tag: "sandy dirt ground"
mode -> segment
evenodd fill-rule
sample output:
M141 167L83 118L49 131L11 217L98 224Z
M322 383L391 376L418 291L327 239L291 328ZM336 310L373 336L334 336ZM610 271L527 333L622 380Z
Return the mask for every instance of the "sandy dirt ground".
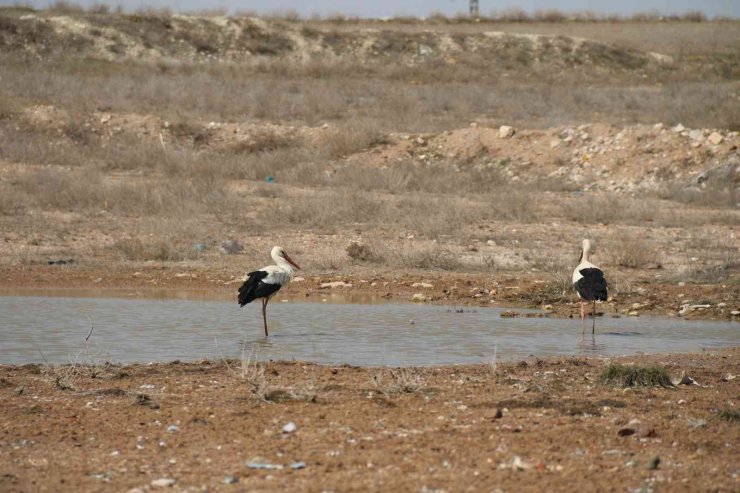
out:
M7 492L56 491L462 491L700 491L727 492L740 490L740 429L737 422L739 348L699 354L634 356L609 360L598 358L533 358L510 364L396 369L321 366L299 362L256 363L244 361L50 367L37 365L0 366L0 490ZM599 383L599 377L610 363L664 366L673 378L687 375L700 385L619 388Z

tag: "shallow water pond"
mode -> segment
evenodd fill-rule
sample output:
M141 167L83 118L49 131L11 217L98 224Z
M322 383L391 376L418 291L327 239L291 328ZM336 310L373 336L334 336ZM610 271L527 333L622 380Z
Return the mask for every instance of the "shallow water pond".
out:
M420 304L285 302L275 299L268 307L269 338L264 338L259 302L241 308L233 301L178 299L133 299L94 297L24 296L0 296L0 363L15 364L34 362L59 363L105 361L117 363L240 357L245 350L261 359L310 361L330 364L347 363L357 365L433 365L489 362L495 353L497 360L509 360L528 356L577 355L617 355L664 352L690 352L710 348L740 344L740 325L736 322L694 321L648 317L599 318L596 323L597 335L592 339L589 326L585 341L580 342L580 322L576 319L537 318L502 318L499 308L461 308ZM92 327L90 342L86 344L85 339Z

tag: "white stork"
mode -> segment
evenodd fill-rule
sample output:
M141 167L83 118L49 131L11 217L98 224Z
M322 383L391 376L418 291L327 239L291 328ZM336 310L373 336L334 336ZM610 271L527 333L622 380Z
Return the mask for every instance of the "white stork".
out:
M238 301L240 306L243 306L258 298L262 300L262 308L265 336L268 336L268 332L266 320L266 307L271 297L275 295L279 289L290 282L293 278L294 272L293 267L301 269L280 246L275 246L271 251L271 256L276 265L270 265L255 271L248 273L248 277L242 286L238 289Z
M584 239L582 245L582 252L579 261L580 262L573 272L572 279L574 287L579 297L581 306L581 316L582 336L585 332L584 318L585 320L584 301L593 301L593 318L592 333L595 333L596 301L606 301L608 296L607 289L607 283L602 270L588 260L591 248L591 243L589 239Z

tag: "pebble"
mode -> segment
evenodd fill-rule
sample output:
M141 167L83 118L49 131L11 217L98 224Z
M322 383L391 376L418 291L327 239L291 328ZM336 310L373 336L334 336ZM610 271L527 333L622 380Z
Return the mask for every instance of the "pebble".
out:
M352 283L347 283L343 281L332 281L334 282L329 282L321 283L320 288L327 288L346 287L352 287Z
M238 478L237 478L234 476L226 476L221 482L224 484L234 484L238 482Z
M422 288L433 288L433 285L429 283L423 282L416 282L412 284L412 287L417 288L421 287Z
M417 302L423 302L427 300L426 296L424 294L420 293L415 293L412 297L412 301Z
M174 424L172 424L168 426L166 430L168 432L175 432L180 431L180 427Z
M176 482L176 480L175 479L167 478L161 478L151 481L150 485L154 487L169 487L173 486Z
M508 139L506 138L511 138L515 133L515 131L513 127L504 125L499 128L499 138Z
M284 425L282 429L283 433L291 433L297 430L297 426L295 423L291 421Z
M722 135L717 132L712 132L708 137L707 139L710 143L714 145L718 145L722 143L724 139Z

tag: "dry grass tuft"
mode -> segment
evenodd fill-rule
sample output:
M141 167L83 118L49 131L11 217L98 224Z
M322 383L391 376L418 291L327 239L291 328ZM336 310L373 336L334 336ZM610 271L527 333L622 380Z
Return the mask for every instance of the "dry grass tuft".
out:
M659 252L651 251L650 244L646 241L633 234L627 233L613 235L607 242L607 249L612 263L622 267L633 269L644 268L650 266L657 266L661 264L660 256Z
M629 366L613 364L599 376L599 380L602 384L611 385L622 387L632 387L636 386L651 387L661 387L672 388L674 386L667 371L664 367L658 365L649 367Z

